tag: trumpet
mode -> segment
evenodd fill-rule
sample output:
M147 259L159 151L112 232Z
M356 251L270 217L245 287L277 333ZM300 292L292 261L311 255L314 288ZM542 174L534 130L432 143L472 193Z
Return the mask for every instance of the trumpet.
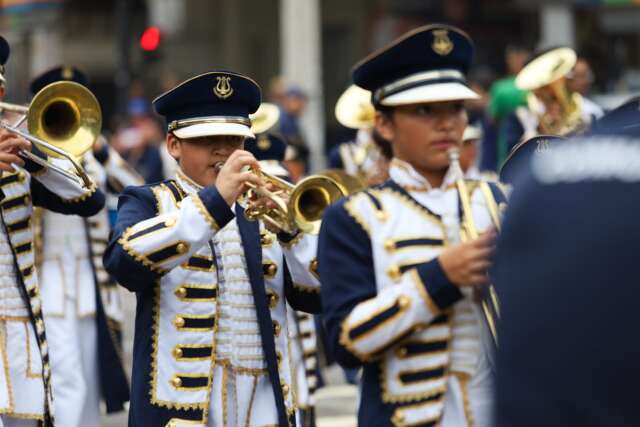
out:
M458 170L459 177L455 183L459 196L462 211L463 219L460 225L460 235L462 241L470 241L478 238L480 234L474 220L470 199L473 189L468 187L459 164L459 150L451 150L449 154L451 162L451 167ZM497 346L498 342L497 329L497 320L500 316L500 306L497 293L493 284L489 284L484 290L480 303L485 320L492 337L494 345ZM492 221L497 230L500 230L501 223L498 208L492 195L490 188L486 182L480 182L473 185L478 185L487 203Z
M49 156L67 159L72 164L76 174L44 160L29 151L21 151L19 155L70 179L87 188L91 186L92 182L78 161L93 145L100 133L102 118L100 106L94 95L86 87L74 82L62 81L47 85L35 95L29 106L0 102L0 109L21 114L21 116L13 125L0 120L0 127L28 140ZM26 119L28 127L28 133L19 129Z
M299 230L306 233L318 234L324 210L339 199L363 188L364 184L358 179L347 174L340 170L327 170L305 178L295 185L283 179L258 169L250 169L265 182L276 190L269 189L264 186L256 186L248 183L249 189L241 198L240 202L245 205L245 216L250 220L261 220L286 232L292 234ZM274 206L270 207L253 203L257 196L270 200ZM224 162L218 162L215 169L220 169ZM288 201L283 195L288 195Z

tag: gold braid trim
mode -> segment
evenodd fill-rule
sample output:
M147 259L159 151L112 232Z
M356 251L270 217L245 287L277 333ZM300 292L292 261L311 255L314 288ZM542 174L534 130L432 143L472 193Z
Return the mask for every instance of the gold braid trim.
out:
M252 412L257 386L258 377L254 377L253 383L252 386L251 396L249 402L245 427L250 427L251 412Z
M305 293L318 294L320 293L320 287L316 286L312 286L300 284L295 282L292 282L292 284L295 289Z
M137 252L130 246L128 238L134 233L133 227L129 227L118 241L118 242L127 253L137 261L142 264L149 269L162 275L168 273L168 270L159 267L148 259L146 256Z
M444 394L447 390L447 380L444 381L444 385L440 387L436 387L431 390L420 392L397 394L393 394L389 391L386 380L386 363L388 358L393 357L395 353L391 351L381 361L379 367L379 379L383 402L388 403L405 403L418 401L430 398L441 393ZM442 377L432 379L427 381L433 382L443 378L447 378L449 374L449 366L444 369ZM447 325L450 332L452 327L451 315L448 320ZM449 344L451 339L451 335L447 342L447 351L450 355ZM449 313L449 311L444 312Z
M430 311L432 315L436 315L441 311L437 304L433 300L426 290L425 284L423 282L416 269L412 269L409 273L423 301Z
M460 386L463 399L463 403L464 413L467 423L467 427L475 427L475 421L471 407L469 396L468 384L470 379L468 374L460 373L457 372L453 374L458 379Z
M204 205L201 199L197 193L191 193L190 196L194 203L194 204L200 212L213 231L217 231L221 228L217 222Z
M208 406L208 402L194 403L181 403L156 399L158 364L158 344L160 324L160 280L155 282L154 297L154 302L152 310L153 323L152 326L152 346L150 384L149 394L151 403L158 406L170 409L187 410L205 410Z
M371 235L370 227L366 220L362 217L358 211L357 206L355 206L356 201L355 196L346 201L343 206L347 212L362 228L367 234ZM367 197L363 196L359 195L361 197Z
M77 197L69 199L62 199L63 202L66 203L70 204L83 202L89 198L94 195L94 194L97 190L97 188L96 184L92 182L92 184L88 191L81 195Z

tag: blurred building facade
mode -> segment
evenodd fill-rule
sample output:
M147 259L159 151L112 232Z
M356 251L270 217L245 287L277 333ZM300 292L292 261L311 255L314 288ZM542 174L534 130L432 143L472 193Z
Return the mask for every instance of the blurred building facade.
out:
M349 136L349 132L339 127L333 116L335 101L348 82L350 68L356 61L408 29L428 22L448 22L467 30L477 42L477 59L473 78L485 86L504 74L504 48L513 42L538 47L565 44L573 46L593 64L596 91L632 93L640 91L640 7L631 0L568 0L564 1L504 0L259 0L55 0L49 1L1 0L0 32L10 40L13 49L7 72L9 100L27 100L26 85L32 76L60 62L79 66L90 74L93 89L102 103L107 125L122 105L122 94L135 80L149 99L186 77L214 68L233 69L253 76L266 92L272 77L278 75L308 91L310 98L309 113L304 126L317 159L326 141L333 143ZM163 34L158 50L150 55L139 48L139 36L150 25L157 25Z

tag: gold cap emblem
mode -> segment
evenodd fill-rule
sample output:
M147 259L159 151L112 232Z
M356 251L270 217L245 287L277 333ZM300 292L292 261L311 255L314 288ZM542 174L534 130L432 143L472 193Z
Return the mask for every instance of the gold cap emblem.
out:
M442 29L440 30L434 30L433 33L434 40L433 40L432 45L433 51L442 56L448 55L452 51L454 46L453 43L448 36L448 30Z
M217 83L213 90L214 94L221 99L225 99L232 95L234 91L230 83L231 77L227 76L220 76L215 79L217 79Z
M267 135L262 135L258 138L257 142L257 146L260 150L265 151L271 148L271 142Z

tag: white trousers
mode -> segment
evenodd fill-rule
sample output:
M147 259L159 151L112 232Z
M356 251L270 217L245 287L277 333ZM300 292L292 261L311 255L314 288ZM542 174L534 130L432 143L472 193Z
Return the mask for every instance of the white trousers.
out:
M38 422L37 420L21 419L15 418L5 415L0 415L0 427L37 427Z
M99 401L100 397L99 384L97 345L97 332L95 317L78 318L76 314L75 299L66 297L64 317L45 316L45 324L51 364L51 371L56 427L72 427L99 426Z

